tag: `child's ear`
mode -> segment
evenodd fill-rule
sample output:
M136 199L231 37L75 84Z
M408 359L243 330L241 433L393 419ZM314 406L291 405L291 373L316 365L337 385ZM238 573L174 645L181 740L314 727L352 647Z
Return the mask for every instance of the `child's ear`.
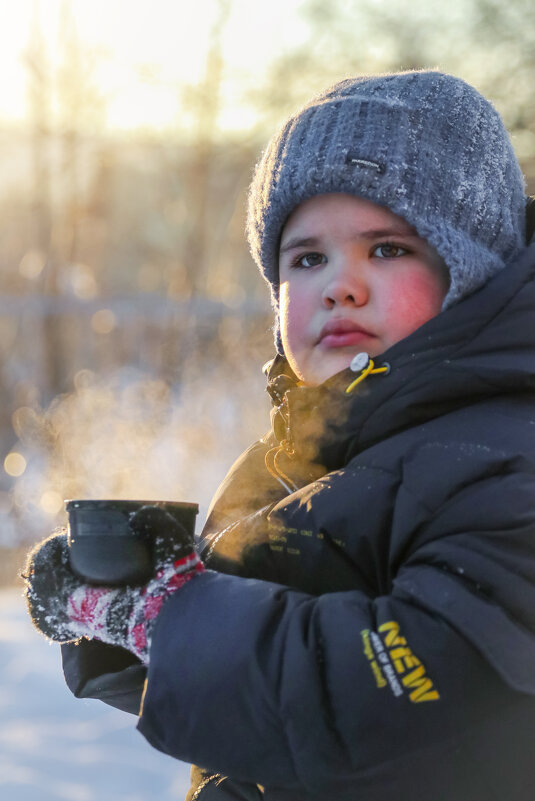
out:
M535 196L528 196L526 206L526 240L528 245L535 234Z

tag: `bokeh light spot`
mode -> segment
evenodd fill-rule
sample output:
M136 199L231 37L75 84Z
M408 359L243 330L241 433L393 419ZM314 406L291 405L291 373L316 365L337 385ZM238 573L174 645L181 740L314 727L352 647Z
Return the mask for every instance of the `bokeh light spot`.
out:
M91 325L96 334L108 334L112 332L116 326L116 318L114 313L109 309L102 309L94 313L91 319Z
M13 477L20 477L25 472L27 464L23 455L12 450L4 459L4 469L7 474Z
M63 504L63 498L59 493L53 490L49 490L44 492L41 496L39 503L40 508L47 514L53 516L57 515L62 510Z
M45 266L46 260L45 254L41 251L37 249L31 249L25 253L20 262L19 267L20 274L25 278L29 280L35 280L40 276Z

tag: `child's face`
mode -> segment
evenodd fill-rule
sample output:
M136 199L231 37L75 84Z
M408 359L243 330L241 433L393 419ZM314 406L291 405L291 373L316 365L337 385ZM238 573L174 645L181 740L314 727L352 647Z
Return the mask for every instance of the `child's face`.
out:
M407 222L387 209L367 200L344 194L324 194L305 201L294 210L283 230L279 257L281 334L285 354L295 374L307 385L317 385L348 366L355 354L365 350L372 357L383 352L439 313L449 285L448 271L438 254Z

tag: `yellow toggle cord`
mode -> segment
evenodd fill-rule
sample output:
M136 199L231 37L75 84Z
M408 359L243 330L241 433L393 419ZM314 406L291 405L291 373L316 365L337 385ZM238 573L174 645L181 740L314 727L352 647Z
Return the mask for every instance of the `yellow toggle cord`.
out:
M372 359L370 358L368 365L364 368L359 376L346 388L345 393L347 394L351 393L354 388L366 378L369 374L387 373L390 368L388 365L383 367L375 368L375 365Z
M297 490L297 486L286 473L282 470L278 464L278 458L284 449L284 441L279 445L269 450L265 455L265 465L268 471L286 490L290 494ZM286 451L290 456L294 453Z

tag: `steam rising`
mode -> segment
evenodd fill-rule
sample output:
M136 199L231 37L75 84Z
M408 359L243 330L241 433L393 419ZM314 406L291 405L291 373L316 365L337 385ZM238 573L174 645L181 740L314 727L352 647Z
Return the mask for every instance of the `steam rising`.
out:
M23 405L14 412L12 422L18 441L6 459L3 468L15 479L11 492L0 493L0 545L6 546L43 537L56 526L66 523L62 501L69 498L105 498L178 500L200 503L197 531L201 526L212 494L237 455L267 428L267 401L263 396L263 376L250 365L238 373L225 366L200 364L193 375L185 376L180 384L171 384L160 378L152 378L131 367L120 369L106 377L99 377L89 370L81 370L75 375L73 391L57 397L46 410Z

